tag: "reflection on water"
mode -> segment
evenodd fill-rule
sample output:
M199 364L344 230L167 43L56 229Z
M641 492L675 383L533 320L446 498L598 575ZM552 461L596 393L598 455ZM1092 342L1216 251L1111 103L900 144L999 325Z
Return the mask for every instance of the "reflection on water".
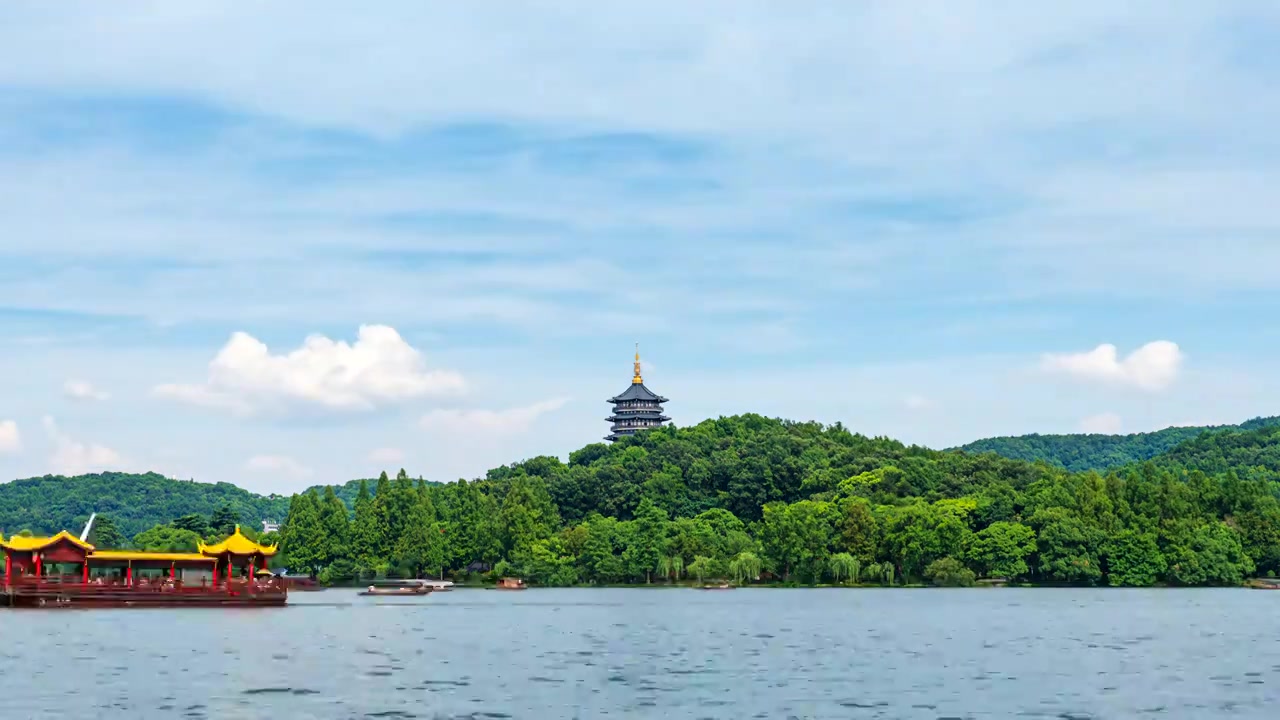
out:
M1280 718L1280 594L1239 590L740 590L712 593L682 589L532 590L520 593L465 589L421 598L365 598L347 590L291 594L291 607L279 609L0 611L3 717L258 718L923 718Z

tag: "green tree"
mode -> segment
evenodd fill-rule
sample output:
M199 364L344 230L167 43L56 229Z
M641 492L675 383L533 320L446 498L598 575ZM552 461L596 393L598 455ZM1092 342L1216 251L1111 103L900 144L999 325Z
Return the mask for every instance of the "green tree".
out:
M354 518L350 527L350 541L351 555L358 565L367 568L373 568L381 560L378 554L381 544L380 529L376 509L366 482L362 480L359 485L359 490L354 502Z
M336 495L331 486L326 486L319 508L321 531L323 535L324 553L320 563L325 566L349 557L351 553L350 523L346 506Z
M97 549L103 550L116 549L127 549L128 544L124 537L119 531L111 518L104 515L97 515L86 540Z
M157 525L151 529L135 536L132 544L136 549L148 552L182 552L193 553L198 551L198 545L202 539L200 535L190 530L167 525Z
M737 584L744 584L757 580L763 568L761 560L753 553L744 551L733 558L729 565L731 574Z
M687 570L696 577L698 583L702 584L705 578L711 575L714 571L714 559L704 556L697 556Z
M667 517L665 512L646 497L642 499L635 513L634 528L624 554L629 572L634 577L643 576L646 583L650 583L653 571L666 550L666 531Z
M1036 552L1035 533L1031 528L1016 522L1001 521L993 523L975 534L969 548L967 556L971 564L984 576L991 577L1016 578L1028 574L1027 558Z
M932 562L925 571L925 577L936 585L954 587L968 587L973 585L975 581L975 573L963 565L960 561L950 557L945 557Z
M237 526L241 524L241 519L239 515L230 504L224 503L218 507L213 514L209 524L211 532L220 538L232 534Z
M171 523L174 528L183 530L187 530L194 533L202 538L209 534L209 522L206 517L198 513L191 513L178 518Z
M830 569L837 585L846 579L850 579L856 584L861 568L861 564L858 559L848 553L839 553L832 556L830 560Z
M301 494L295 494L291 500L289 513L282 532L282 549L292 570L305 572L315 578L326 559L327 551L326 537L319 508L320 500L313 489Z
M1132 530L1125 530L1103 542L1102 552L1108 566L1107 581L1111 586L1151 586L1166 572L1166 562L1153 535Z
M765 551L771 560L781 568L784 579L788 579L794 569L801 569L812 579L818 579L825 570L824 564L829 555L834 536L837 514L833 505L828 502L800 501L789 505L782 503L771 503L763 508L761 536Z

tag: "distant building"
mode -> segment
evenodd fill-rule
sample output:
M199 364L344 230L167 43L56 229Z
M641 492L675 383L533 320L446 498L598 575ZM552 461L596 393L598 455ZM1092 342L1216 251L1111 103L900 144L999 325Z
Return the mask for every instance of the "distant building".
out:
M669 400L653 392L644 385L642 380L639 354L637 345L634 364L634 372L631 386L626 391L608 400L614 407L613 414L605 420L611 423L611 433L604 438L612 443L624 436L632 435L639 431L660 427L671 419L663 414L662 404Z
M262 523L263 530L262 531L264 534L269 533L278 532L280 528L280 524L276 521L272 520L263 520Z

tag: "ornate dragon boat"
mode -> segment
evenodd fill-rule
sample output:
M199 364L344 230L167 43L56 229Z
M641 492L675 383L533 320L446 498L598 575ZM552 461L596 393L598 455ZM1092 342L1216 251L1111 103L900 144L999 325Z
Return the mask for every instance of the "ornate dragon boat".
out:
M276 576L262 573L277 547L261 545L242 534L238 525L233 534L213 545L199 544L197 553L146 552L101 550L65 530L51 537L16 536L0 542L5 554L3 592L0 605L11 607L71 608L78 607L148 607L171 606L196 607L258 607L283 606L287 599L287 585Z

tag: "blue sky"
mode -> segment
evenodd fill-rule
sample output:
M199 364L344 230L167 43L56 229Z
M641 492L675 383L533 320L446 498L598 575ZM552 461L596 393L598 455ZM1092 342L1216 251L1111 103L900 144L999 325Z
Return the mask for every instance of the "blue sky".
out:
M1280 56L1274 46L1280 15L1272 4L1073 3L1069 9L1005 3L647 3L641 11L566 1L487 10L392 2L356 15L333 3L274 3L250 15L213 2L13 3L0 12L0 478L105 469L145 470L278 492L400 468L443 481L540 453L562 455L606 434L607 398L628 385L632 344L640 341L649 385L667 397L678 424L744 411L828 422L939 447L999 433L1132 430L1280 414L1280 385L1273 372L1280 336L1268 321L1280 305L1280 222L1273 208L1280 181Z

